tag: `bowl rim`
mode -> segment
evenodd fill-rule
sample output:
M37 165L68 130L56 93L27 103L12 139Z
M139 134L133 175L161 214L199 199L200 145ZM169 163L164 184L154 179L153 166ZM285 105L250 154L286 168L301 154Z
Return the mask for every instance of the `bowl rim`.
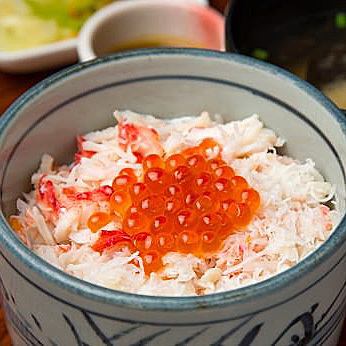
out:
M135 12L148 7L156 7L174 10L175 9L180 9L186 11L186 13L194 13L200 15L198 11L206 12L213 16L214 20L219 22L220 29L225 27L225 18L218 11L211 7L209 7L198 2L191 2L178 1L174 2L158 0L141 0L140 2L134 3L130 1L121 1L112 3L104 7L89 17L82 27L78 35L77 48L79 59L83 62L98 58L98 56L94 49L94 35L99 31L104 31L103 25L110 19L120 15L125 12ZM225 33L223 29L223 37L220 36L218 42L220 50L225 50Z
M17 60L37 58L37 57L41 57L58 52L63 51L70 49L76 49L77 45L77 38L68 38L63 40L58 41L44 44L34 47L20 50L12 51L0 51L0 62L17 61Z
M11 229L0 209L0 242L26 269L34 272L49 284L54 285L92 301L141 310L181 311L211 308L219 308L232 305L233 307L259 299L276 293L320 265L334 254L346 240L346 216L344 213L342 219L329 238L316 250L293 267L266 280L247 286L233 290L202 296L174 297L140 295L106 288L92 284L69 275L51 265L36 255L22 243ZM161 56L195 58L210 58L222 61L229 61L240 66L261 71L274 76L279 76L283 81L291 83L317 101L340 126L342 133L346 139L346 117L332 102L314 87L290 73L276 66L242 55L199 49L171 48L155 48L121 53L74 65L56 73L32 87L15 101L0 118L0 143L7 129L28 101L38 96L46 89L74 75L109 63L120 62L135 58L149 57L153 58ZM280 303L273 303L260 311L270 309ZM7 258L0 252L1 256L10 264ZM287 301L300 294L302 291L286 300ZM313 285L304 288L304 292ZM12 266L14 270L19 270Z
M67 39L55 42L45 44L35 47L14 51L0 51L0 71L10 73L21 74L30 73L38 71L43 71L61 66L65 66L75 62L78 60L77 51L77 38L67 38Z

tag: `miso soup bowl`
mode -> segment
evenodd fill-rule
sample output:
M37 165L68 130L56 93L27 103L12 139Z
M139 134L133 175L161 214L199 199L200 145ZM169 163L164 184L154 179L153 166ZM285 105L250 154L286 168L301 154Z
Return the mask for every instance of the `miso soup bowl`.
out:
M186 114L198 115L203 110L224 115L227 120L241 119L257 112L266 124L288 141L284 151L298 159L312 158L325 177L336 185L341 212L345 213L346 122L343 114L317 90L281 69L241 56L203 50L163 49L158 50L145 50L112 56L71 67L45 80L31 89L14 103L1 118L0 133L1 162L0 173L1 206L0 237L0 285L7 323L14 345L243 345L336 345L345 313L346 291L346 221L344 217L329 239L322 246L296 266L268 280L236 290L200 297L159 297L136 295L102 288L69 276L49 265L25 247L11 230L5 218L15 212L15 202L22 192L30 190L30 176L37 168L41 155L47 152L51 154L61 163L72 159L75 135L113 125L112 112L116 109L126 109L168 117Z

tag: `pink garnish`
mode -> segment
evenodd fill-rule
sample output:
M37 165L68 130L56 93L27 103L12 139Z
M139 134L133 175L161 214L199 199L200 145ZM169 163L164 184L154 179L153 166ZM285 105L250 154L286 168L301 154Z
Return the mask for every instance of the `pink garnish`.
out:
M139 163L142 163L144 158L143 155L138 152L133 152L133 155L136 157L137 161L135 162Z
M64 253L68 252L71 248L71 245L69 244L62 244L58 245L59 249Z
M91 202L92 198L92 192L83 192L81 193L77 193L74 197L75 199L80 200L90 200Z
M108 185L106 185L92 191L80 192L76 192L75 188L71 187L63 189L63 193L70 199L75 200L84 200L97 202L102 201L108 201L113 192L113 188Z
M144 156L150 154L154 154L163 155L163 149L159 139L159 134L155 129L144 126L138 125L131 123L125 123L121 121L118 126L119 132L118 136L119 142L121 147L125 150L131 149L132 153L136 153L137 162L141 162L137 156L137 154Z
M85 140L83 136L77 136L76 139L77 143L77 147L78 151L83 151L83 146L82 144Z
M333 224L330 218L330 210L327 206L323 205L320 206L320 211L321 211L324 222L324 226L326 231L331 231L333 227Z
M97 241L96 241L92 247L93 251L101 252L108 248L112 247L116 245L121 242L123 243L125 242L130 248L132 244L132 242L131 238L128 234L121 230L107 231L102 230L100 236Z
M45 204L55 212L57 212L60 210L61 206L56 196L56 192L53 184L52 181L48 180L45 175L43 175L40 180L38 186L38 190L39 200Z
M123 124L123 122L119 123L119 141L122 146L126 149L127 149L129 145L130 145L138 140L139 133L139 129L133 124Z
M320 208L321 211L324 216L330 215L329 214L330 210L327 206L323 205L321 205Z
M81 151L75 154L75 161L76 163L80 163L81 159L84 158L90 158L97 152L91 151Z
M99 193L101 193L109 197L111 196L113 192L113 188L111 186L107 185L106 185L104 186L103 186L98 189Z
M75 155L75 162L78 163L80 162L82 158L90 158L97 152L92 151L88 151L83 149L83 142L86 140L81 136L76 136L78 152Z
M243 244L239 244L239 251L242 255L245 251L245 245Z

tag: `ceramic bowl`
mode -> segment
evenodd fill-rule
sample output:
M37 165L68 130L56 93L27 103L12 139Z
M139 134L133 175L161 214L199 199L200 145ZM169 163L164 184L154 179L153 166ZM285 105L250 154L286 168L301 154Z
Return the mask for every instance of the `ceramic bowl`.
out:
M327 15L334 16L345 13L346 5L344 1L336 0L323 1L307 0L290 0L292 1L279 0L275 1L267 0L258 1L254 0L232 0L229 4L226 14L227 19L226 22L227 49L234 52L238 52L242 54L252 55L257 48L270 49L270 42L297 36L294 31L295 25L299 25L302 31L310 32L317 26L328 26L326 19ZM301 41L296 43L292 50L298 50L291 53L293 55L300 52L296 57L305 56L318 43L318 34L315 38L312 34L309 40L305 36ZM330 40L331 45L334 40Z
M142 0L138 2L128 1L116 2L104 8L88 19L80 33L77 48L80 61L86 61L110 54L115 47L119 49L128 49L132 46L139 45L144 42L164 42L169 39L172 45L219 50L224 50L224 17L212 8L204 6L205 1L182 1Z
M0 239L0 284L7 323L14 345L262 345L336 345L345 312L346 292L346 221L345 216L329 239L317 250L291 269L263 282L236 290L200 297L156 297L137 295L102 288L66 275L37 257L19 241L6 222L6 218L15 211L15 201L22 191L30 190L30 176L37 167L42 153L49 152L60 162L71 160L76 135L113 124L112 113L115 109L126 109L168 117L185 114L198 114L203 110L224 115L227 120L240 119L257 112L266 124L287 140L286 152L298 159L312 158L326 179L336 184L341 211L345 212L346 121L343 114L316 89L283 70L247 57L203 50L166 49L161 50L144 50L105 58L72 67L47 79L31 89L13 104L0 120L0 142L1 156L0 177L1 204Z
M345 92L342 85L346 84L346 59L342 58L346 55L346 48L343 44L346 32L345 25L346 2L338 0L321 1L307 0L293 0L289 1L281 0L234 0L229 4L226 16L226 45L228 51L256 57L285 68L296 74L321 90L336 103L339 107L346 108Z

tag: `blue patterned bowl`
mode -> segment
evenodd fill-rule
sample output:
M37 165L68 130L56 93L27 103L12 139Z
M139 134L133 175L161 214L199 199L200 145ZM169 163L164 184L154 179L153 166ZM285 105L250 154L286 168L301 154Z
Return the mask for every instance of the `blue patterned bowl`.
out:
M141 296L101 288L69 276L49 265L28 250L11 231L5 218L14 212L16 199L21 192L29 189L29 177L36 168L43 153L48 151L61 162L71 160L75 135L110 125L112 111L116 108L168 116L180 114L197 114L203 110L220 113L231 119L239 119L254 112L260 114L265 123L287 140L286 152L299 159L312 158L326 178L337 185L341 208L345 211L346 122L342 113L316 89L278 68L242 56L200 50L166 49L162 50L146 50L118 55L71 67L45 80L30 90L15 102L0 120L0 148L1 152L0 181L1 200L0 241L0 285L9 329L15 345L274 345L336 344L345 312L346 292L346 217L325 244L295 267L268 280L242 289L201 297L174 298Z

